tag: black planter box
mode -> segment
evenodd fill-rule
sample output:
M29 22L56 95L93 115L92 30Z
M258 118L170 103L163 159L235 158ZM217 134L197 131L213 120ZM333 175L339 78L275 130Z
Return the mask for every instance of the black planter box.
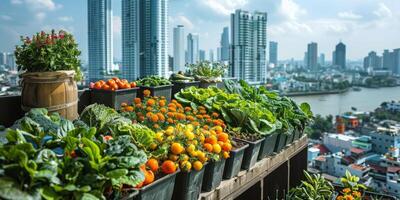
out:
M278 153L279 152L286 146L286 142L287 136L285 133L279 133L278 136L274 151L274 152Z
M168 102L169 101L171 100L171 90L173 85L172 84L170 85L166 85L151 87L144 86L140 86L139 94L138 92L139 97L143 99L143 92L144 90L148 90L151 92L150 95L151 96L156 96L160 97L164 96Z
M138 188L139 193L135 196L132 198L135 200L151 200L155 199L160 200L171 200L172 198L175 181L176 177L179 172L179 170L178 169L175 173L171 174L169 174L161 178L154 181L154 182L139 189Z
M189 172L181 172L177 175L175 185L173 192L173 200L196 200L198 199L201 192L202 183L204 174L205 168L208 164L204 164L203 168L200 171L192 170Z
M91 103L95 103L102 104L109 107L119 110L121 108L121 104L124 103L128 103L132 102L137 95L138 87L135 88L126 89L122 89L114 91L113 91L97 89L92 89L90 90L91 96Z
M172 89L172 98L174 98L174 95L179 92L183 89L184 89L188 87L195 86L195 87L199 87L200 82L199 81L183 82L178 82L172 81L173 84Z
M273 154L274 152L275 146L277 142L278 136L278 134L277 133L273 133L269 135L267 135L264 139L264 140L261 144L260 150L258 156L258 160L262 160L264 158Z
M225 159L221 159L221 160L216 162L214 161L210 162L205 166L205 170L203 180L202 187L202 191L208 192L213 190L219 186L222 180L225 163L226 160Z
M218 87L218 83L220 82L204 82L200 81L199 86L199 88L203 88L214 87Z
M287 136L286 141L286 145L285 146L289 145L293 142L294 138L294 133L289 133Z
M293 141L295 141L301 138L302 134L302 132L298 130L295 130L294 133L294 137Z
M393 196L382 194L366 191L363 194L364 199L370 199L372 200L372 197L374 197L374 199L389 200L397 200L399 199Z
M249 145L247 144L244 145L236 149L230 151L230 157L226 160L225 165L223 177L225 179L229 179L235 177L239 172L241 168L242 163L245 150Z
M256 141L249 141L235 138L235 139L246 143L250 145L245 149L241 168L245 170L247 170L254 166L254 165L257 161L258 155L260 150L261 144L264 140L264 138L261 139Z

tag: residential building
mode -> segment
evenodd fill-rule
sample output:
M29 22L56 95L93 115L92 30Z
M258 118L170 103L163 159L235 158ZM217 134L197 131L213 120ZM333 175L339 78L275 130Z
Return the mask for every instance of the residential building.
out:
M88 0L87 11L88 9L88 76L88 80L93 82L103 78L107 72L111 71L113 63L113 45L112 10L112 5L111 0Z
M214 52L211 48L209 51L209 60L210 62L214 62Z
M352 143L355 139L356 141L356 137L348 135L341 134L337 134L327 133L329 134L325 134L323 138L323 143L328 149L331 152L350 151L350 150L353 146Z
M383 107L387 110L394 112L400 112L400 102L386 102Z
M199 61L205 61L206 59L206 55L205 50L199 50Z
M231 37L232 41L230 62L229 75L235 78L244 80L253 83L258 83L265 82L266 72L266 43L267 37L266 33L267 29L267 13L263 12L256 12L252 13L242 10L236 10L235 13L231 14Z
M400 75L400 48L396 49L395 50L394 48L392 57L393 59L393 73L399 75Z
M321 53L318 59L318 64L321 66L325 66L325 54L323 53Z
M334 53L335 55L334 61L334 65L338 66L340 69L345 70L346 68L346 45L344 43L340 42L336 45Z
M187 37L187 63L192 64L197 63L199 60L199 36L196 34L189 33Z
M312 42L308 44L307 49L307 66L310 70L314 71L318 71L318 65L317 61L318 57L318 47L317 43L313 42Z
M7 55L6 64L10 70L15 71L17 71L16 62L15 57L13 53L8 53Z
M224 27L221 36L220 44L221 52L221 61L229 61L229 49L230 45L229 36L229 29L228 27Z
M369 52L368 56L364 58L364 64L363 62L364 68L364 69L368 69L370 68L374 70L378 70L382 68L382 58L380 56L379 57L375 51L370 51L372 52Z
M308 60L308 52L306 52L308 51L304 52L303 63L304 68L307 68Z
M273 41L270 41L269 44L269 64L274 64L272 65L277 66L278 62L278 43Z
M398 148L400 148L400 124L396 123L392 121L382 121L380 126L376 127L376 130L369 132L368 134L372 139L372 150L377 153L384 154L388 152L389 148L393 147Z
M393 55L389 50L385 49L382 56L382 67L383 69L392 70L394 66L394 60Z
M5 52L0 52L0 65L6 65L7 63L7 53Z
M168 0L149 0L145 1L129 0L122 0L122 43L123 77L131 80L150 75L156 75L165 77L169 76L168 63Z
M219 46L217 49L217 61L222 61L221 54L221 49Z
M185 56L184 31L184 27L183 25L179 25L173 29L173 56L174 58L173 69L172 71L176 72L181 71L185 72Z

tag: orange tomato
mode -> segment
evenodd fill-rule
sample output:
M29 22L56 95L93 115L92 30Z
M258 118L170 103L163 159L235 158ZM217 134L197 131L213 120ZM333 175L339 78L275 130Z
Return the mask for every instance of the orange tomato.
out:
M149 170L145 170L147 171L144 171L145 179L143 184L146 185L150 184L150 183L154 182L155 177L153 171Z
M151 171L156 172L158 170L159 166L158 161L156 159L152 158L148 160L146 164L147 166L148 167L149 167Z
M130 84L132 88L135 88L137 86L136 82L131 82Z
M98 82L96 82L94 86L95 89L101 89L102 87L102 85Z
M125 87L124 83L123 83L119 81L120 82L116 82L118 86L118 88L123 89L125 89Z
M218 134L218 141L227 142L229 138L229 135L226 133L222 133L224 132Z
M110 78L107 82L107 84L111 85L116 83L115 80L111 79Z
M174 162L170 160L167 160L163 162L161 166L161 169L163 173L168 174L174 173L176 170L176 166Z
M101 88L101 89L106 90L110 90L110 86L106 84L104 84Z
M208 152L212 152L213 150L213 145L209 143L206 143L205 142L204 147Z

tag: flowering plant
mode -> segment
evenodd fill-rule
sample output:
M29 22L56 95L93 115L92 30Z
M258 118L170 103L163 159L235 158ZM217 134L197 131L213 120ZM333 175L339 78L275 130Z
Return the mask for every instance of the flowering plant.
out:
M62 30L57 34L53 29L50 34L43 31L32 36L32 38L26 37L21 37L22 44L16 47L15 51L16 61L19 70L22 70L28 72L49 72L61 70L74 70L76 73L75 77L78 81L82 76L80 69L80 64L79 55L82 53L78 50L78 46L72 35Z

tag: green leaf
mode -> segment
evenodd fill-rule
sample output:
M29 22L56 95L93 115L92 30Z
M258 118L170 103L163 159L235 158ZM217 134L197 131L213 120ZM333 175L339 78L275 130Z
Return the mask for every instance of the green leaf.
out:
M13 180L10 178L4 177L0 177L0 197L6 199L16 199L33 200L34 198L30 194L19 189L19 187L17 183Z

